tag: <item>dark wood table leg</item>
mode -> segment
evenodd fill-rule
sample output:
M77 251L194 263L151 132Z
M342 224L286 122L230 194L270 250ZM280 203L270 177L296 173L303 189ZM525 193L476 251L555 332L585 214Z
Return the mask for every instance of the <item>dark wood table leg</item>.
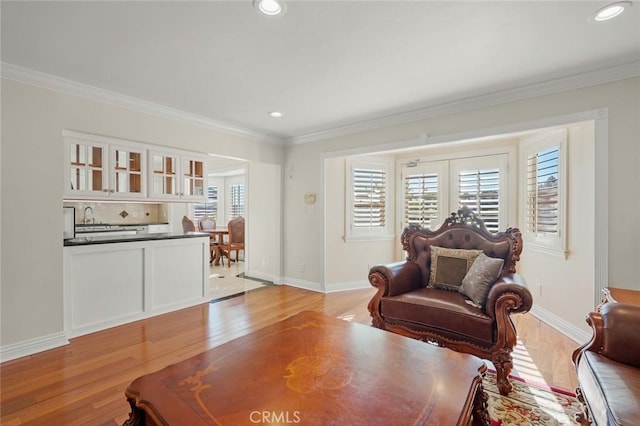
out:
M488 411L488 396L484 390L481 382L476 389L476 393L474 398L473 415L473 420L472 424L475 426L490 426L490 417Z
M129 415L129 419L124 422L123 426L142 426L146 425L146 417L145 412L137 407L135 400L131 398L127 398L128 401L131 407L131 411Z

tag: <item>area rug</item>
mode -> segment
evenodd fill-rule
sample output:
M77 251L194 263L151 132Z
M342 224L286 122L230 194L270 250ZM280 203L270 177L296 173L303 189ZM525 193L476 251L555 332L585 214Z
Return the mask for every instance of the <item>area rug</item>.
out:
M574 415L581 410L581 406L575 395L569 392L547 386L529 383L518 377L511 377L511 382L514 390L507 397L500 395L496 385L496 377L494 372L490 371L485 376L483 383L484 388L489 398L488 403L488 409L491 421L491 426L518 425L576 425Z

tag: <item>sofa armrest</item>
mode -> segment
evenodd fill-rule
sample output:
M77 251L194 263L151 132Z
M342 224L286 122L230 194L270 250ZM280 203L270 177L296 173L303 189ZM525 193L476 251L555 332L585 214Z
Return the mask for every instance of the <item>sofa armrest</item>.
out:
M533 299L529 290L523 277L516 273L508 273L501 276L494 284L491 288L487 297L486 308L486 313L492 318L497 319L497 313L502 310L509 313L524 313L529 311L532 307Z
M372 286L379 289L378 293L385 297L399 295L420 287L422 282L420 269L416 263L407 261L402 261L393 263L373 266L370 270L369 275L369 280Z
M580 353L587 350L596 352L614 361L640 368L640 322L640 306L621 303L606 303L600 308L600 312L591 312L588 316L587 322L591 325L593 332L593 337L587 344L579 348ZM578 361L580 354L575 354L574 364Z

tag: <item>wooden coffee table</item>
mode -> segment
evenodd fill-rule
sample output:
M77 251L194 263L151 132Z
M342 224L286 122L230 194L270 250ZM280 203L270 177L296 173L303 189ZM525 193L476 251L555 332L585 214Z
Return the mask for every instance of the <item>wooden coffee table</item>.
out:
M316 312L303 312L280 322L133 381L125 392L132 409L127 425L157 424L180 425L240 425L271 424L336 425L390 425L394 424L445 425L489 424L486 395L482 388L482 376L486 369L485 363L475 356L460 353L366 326L328 317Z

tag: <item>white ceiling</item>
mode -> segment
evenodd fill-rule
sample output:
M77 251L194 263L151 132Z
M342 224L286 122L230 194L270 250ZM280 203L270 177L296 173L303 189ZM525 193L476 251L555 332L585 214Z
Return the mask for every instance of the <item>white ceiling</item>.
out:
M179 1L111 2L1 1L2 62L78 82L161 105L247 131L290 140L352 124L608 68L640 61L640 4L636 4L611 22L593 23L588 18L604 1L319 1L289 0L286 15L274 18L258 14L249 0L197 2ZM280 119L269 118L268 111L279 110L286 114Z

